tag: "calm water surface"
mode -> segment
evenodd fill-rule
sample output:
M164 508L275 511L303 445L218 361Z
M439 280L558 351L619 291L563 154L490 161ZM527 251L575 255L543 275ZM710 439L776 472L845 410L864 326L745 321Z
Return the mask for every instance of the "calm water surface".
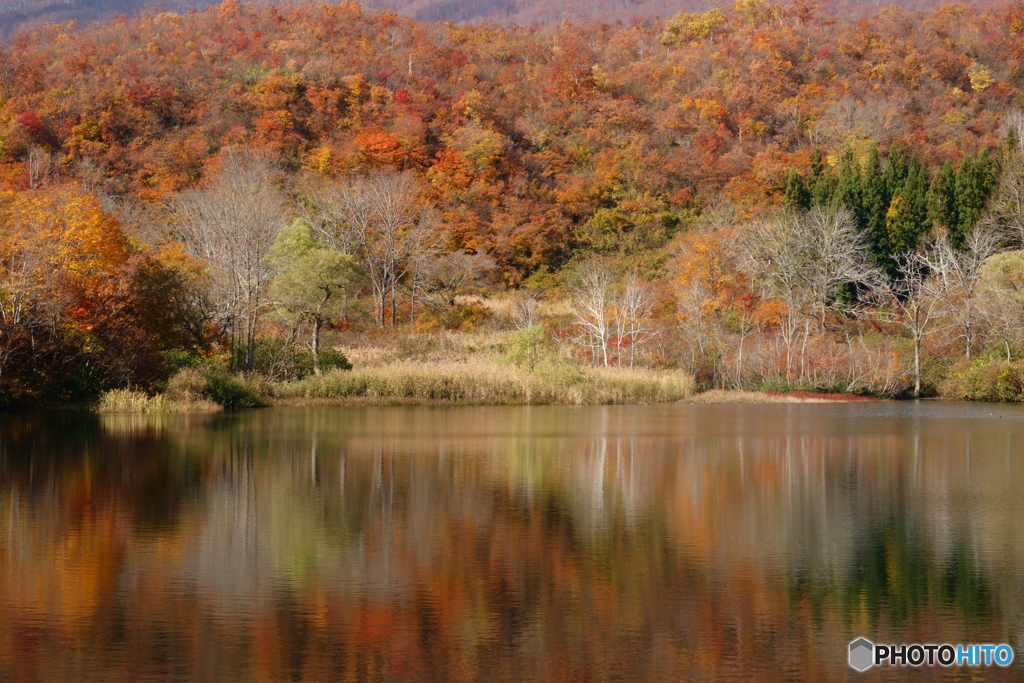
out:
M1023 680L1024 646L1024 409L1016 406L881 403L731 406L443 408L281 408L218 416L89 416L59 413L0 415L0 681L660 681ZM889 669L857 674L846 666L846 643L859 635L877 642L1011 643L1019 661L1008 669Z

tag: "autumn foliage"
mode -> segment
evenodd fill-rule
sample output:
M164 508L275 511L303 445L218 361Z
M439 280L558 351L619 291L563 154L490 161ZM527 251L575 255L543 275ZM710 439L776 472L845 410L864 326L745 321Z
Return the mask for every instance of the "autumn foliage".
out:
M206 348L217 332L188 288L209 275L177 247L183 227L172 211L182 198L214 187L228 150L253 150L276 165L273 181L286 206L283 226L310 206L309 187L346 184L384 172L408 173L418 184L417 210L436 217L440 253L486 255L495 289L533 284L595 255L643 279L685 282L694 267L717 282L699 304L741 329L778 319L779 302L758 301L752 284L713 273L702 252L720 257L734 225L688 237L686 232L716 203L730 202L743 220L777 207L845 206L868 235L877 264L895 273L897 252L921 247L938 228L961 242L992 191L1007 145L1007 116L1022 100L1023 19L1015 6L984 10L956 4L921 13L888 8L862 21L825 16L810 7L745 0L730 8L678 15L669 21L522 27L420 23L389 12L369 13L355 3L278 7L229 1L186 16L155 11L87 26L55 25L16 35L0 53L0 175L4 188L6 302L26 301L31 321L5 326L4 380L21 386L64 385L62 371L76 376L76 388L139 380L158 375L170 347ZM407 320L414 320L420 266L410 263L389 295L392 323L403 305ZM41 351L42 329L48 344L76 350L66 357ZM132 345L111 345L114 336L136 340Z

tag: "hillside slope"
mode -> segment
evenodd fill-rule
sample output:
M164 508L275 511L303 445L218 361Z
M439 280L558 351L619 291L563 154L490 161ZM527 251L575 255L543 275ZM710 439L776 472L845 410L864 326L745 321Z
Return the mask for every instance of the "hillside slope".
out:
M724 0L368 0L360 4L371 10L389 9L419 21L432 22L444 21L463 22L499 21L522 25L547 24L585 19L601 22L630 21L671 17L679 11L695 12L732 5ZM199 10L212 3L200 0L0 0L0 38L5 38L17 32L46 24L76 21L81 25L119 15L136 16L141 10L158 7L176 13ZM942 0L907 0L893 3L882 0L824 0L816 4L824 13L848 16L864 16L886 6L897 5L908 10L933 9L947 3ZM995 4L986 0L972 4L983 6Z

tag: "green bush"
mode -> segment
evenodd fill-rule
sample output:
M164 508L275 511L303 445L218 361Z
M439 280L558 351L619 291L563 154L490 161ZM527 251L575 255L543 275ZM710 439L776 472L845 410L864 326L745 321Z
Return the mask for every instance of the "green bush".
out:
M943 397L965 400L986 401L1024 401L1024 362L1020 361L1009 363L1002 359L989 360L981 359L969 364L961 364L953 369L942 386Z
M265 406L266 404L252 389L239 379L224 372L215 370L205 373L208 381L207 398L226 408L248 408Z
M531 371L546 357L554 352L554 345L545 327L539 324L531 327L514 331L509 336L509 340L507 356L510 362L519 367L525 367Z
M187 403L205 400L213 402L225 408L237 408L260 407L266 405L255 390L242 380L229 374L227 370L214 364L210 363L198 368L182 368L168 380L167 393L169 399L178 402Z
M315 367L313 353L308 349L290 344L279 338L265 337L256 340L252 371L273 381L299 380L314 374ZM352 366L343 354L331 348L322 348L319 354L319 363L322 373L335 369L349 370ZM240 367L244 358L244 349L235 349L235 367Z

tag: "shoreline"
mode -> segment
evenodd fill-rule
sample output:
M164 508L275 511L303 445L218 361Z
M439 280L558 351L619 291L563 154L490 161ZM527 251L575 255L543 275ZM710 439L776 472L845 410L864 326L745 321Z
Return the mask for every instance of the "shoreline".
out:
M389 407L412 406L443 407L490 406L552 406L649 405L722 405L801 404L880 402L892 400L858 395L824 394L814 397L811 392L772 392L714 389L676 400L632 403L626 402L604 402L582 403L551 401L470 401L417 397L373 396L317 397L290 397L268 398L265 407ZM172 405L163 410L147 410L132 406L120 409L89 407L90 411L100 414L210 414L226 411L226 409L213 410L207 405L200 407L186 405L176 406ZM68 406L54 406L46 409L65 408Z

